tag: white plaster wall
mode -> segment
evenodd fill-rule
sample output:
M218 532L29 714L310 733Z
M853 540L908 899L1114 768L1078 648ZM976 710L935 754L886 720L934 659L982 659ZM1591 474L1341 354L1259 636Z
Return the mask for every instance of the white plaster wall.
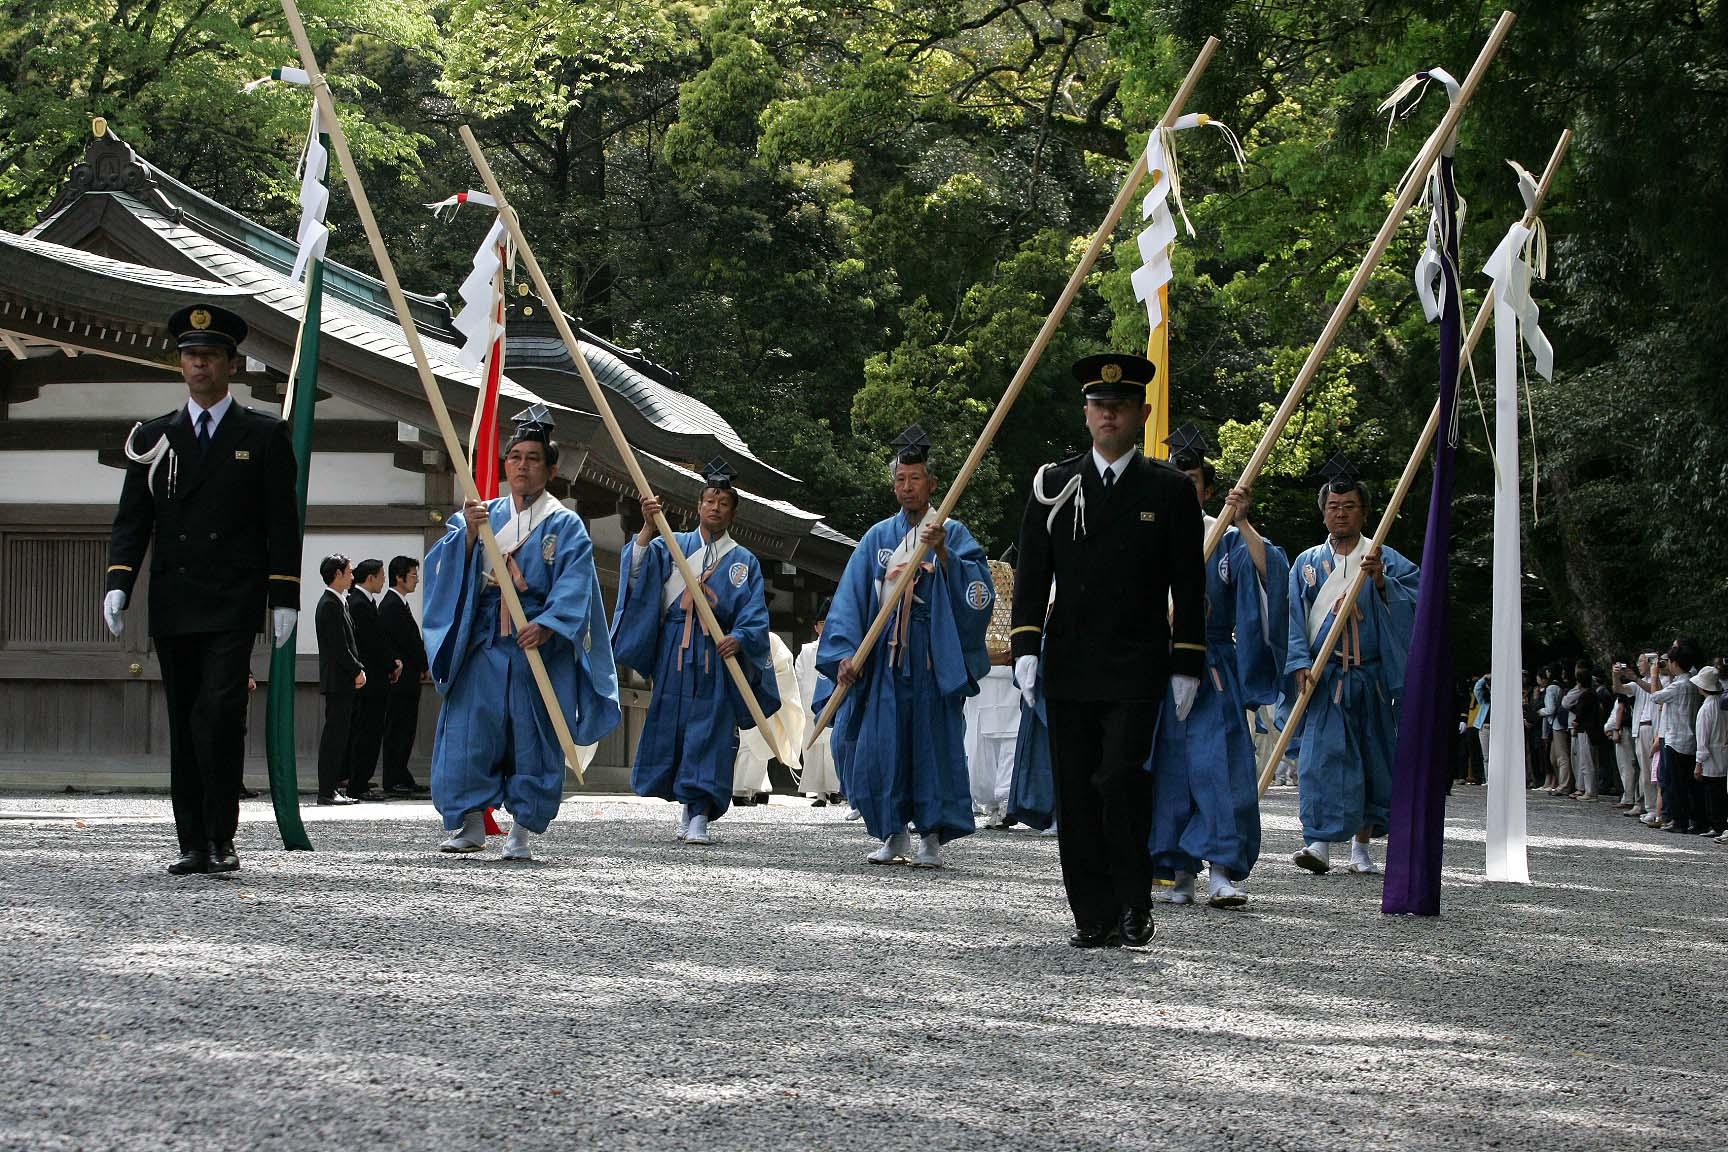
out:
M302 592L302 616L296 638L297 651L302 654L317 654L317 645L312 613L325 588L319 574L319 564L325 556L335 553L346 555L353 564L370 557L384 561L387 576L389 562L395 555L407 555L423 560L422 537L416 533L327 532L314 530L306 533L302 554L301 588ZM408 598L417 619L423 619L420 594L416 592Z
M98 464L92 451L0 451L0 488L6 502L117 505L125 471ZM387 453L322 453L314 451L310 472L308 502L313 505L420 505L424 499L423 476L394 468L393 457Z
M0 498L9 503L49 503L117 505L124 477L124 471L100 465L93 451L0 451Z
M391 453L373 453L319 452L314 446L308 480L308 503L314 505L349 504L380 506L391 504L421 505L424 500L424 479L422 474L395 469Z
M14 421L85 419L152 419L186 403L185 384L171 381L150 382L75 382L46 384L35 399L10 406L7 418ZM394 424L394 418L345 399L331 395L316 405L315 420L367 420ZM249 388L239 388L234 393L236 401L257 411L279 414L281 405L252 396Z

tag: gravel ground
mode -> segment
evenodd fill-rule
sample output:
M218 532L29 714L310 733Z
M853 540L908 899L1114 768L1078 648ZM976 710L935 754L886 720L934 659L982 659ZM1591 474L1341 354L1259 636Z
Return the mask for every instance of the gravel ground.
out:
M1725 1113L1728 847L1649 831L1599 805L1531 797L1533 888L1483 884L1483 791L1455 794L1449 825L1444 916L1434 921L1382 917L1378 878L1298 873L1287 858L1299 846L1292 789L1267 798L1267 851L1243 912L1160 908L1149 951L1072 951L1051 839L987 831L951 846L945 872L865 866L862 828L793 800L733 812L708 850L673 843L671 806L604 797L569 801L531 864L437 855L430 807L410 804L306 811L316 853L280 852L266 803L248 803L238 842L244 869L234 876L173 878L165 797L0 797L0 1006L9 1042L0 1049L0 1149L91 1149L846 1148L977 1149L982 1147L1348 1149L1367 1147L1701 1148L1718 1146Z

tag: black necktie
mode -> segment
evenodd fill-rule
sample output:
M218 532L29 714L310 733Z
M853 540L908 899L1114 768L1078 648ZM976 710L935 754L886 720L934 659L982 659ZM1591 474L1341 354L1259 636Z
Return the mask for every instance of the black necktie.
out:
M208 449L211 436L210 430L211 416L209 410L205 410L200 413L197 424L198 447L201 455Z
M1112 491L1116 476L1115 472L1112 467L1108 467L1103 470L1102 481L1103 487L1106 492Z

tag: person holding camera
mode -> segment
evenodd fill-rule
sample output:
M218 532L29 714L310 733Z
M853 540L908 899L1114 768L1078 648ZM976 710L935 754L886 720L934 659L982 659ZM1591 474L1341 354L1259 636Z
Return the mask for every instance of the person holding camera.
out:
M1702 814L1693 807L1693 780L1697 747L1695 721L1702 695L1692 680L1699 662L1696 645L1687 638L1676 639L1646 683L1653 704L1660 708L1656 748L1662 807L1660 828L1674 833L1702 832ZM1660 673L1671 677L1665 687L1659 679ZM1695 818L1700 825L1694 830Z

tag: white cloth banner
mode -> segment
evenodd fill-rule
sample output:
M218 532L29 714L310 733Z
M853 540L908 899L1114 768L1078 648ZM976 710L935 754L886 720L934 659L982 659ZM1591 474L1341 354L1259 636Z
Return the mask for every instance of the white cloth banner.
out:
M497 281L503 266L499 248L507 243L508 231L501 218L495 220L473 259L471 270L458 291L464 306L454 319L453 327L465 337L457 360L465 367L476 372L489 355L498 330L497 313L501 300L497 290Z
M298 282L312 261L324 257L329 233L324 221L330 194L324 182L328 167L328 152L321 139L324 129L316 100L312 108L308 140L302 163L302 181L299 199L302 212L297 235L298 248L291 278Z
M1494 282L1496 458L1492 584L1491 686L1486 844L1486 876L1487 880L1529 884L1526 820L1526 781L1520 587L1521 573L1520 473L1518 400L1520 339L1530 346L1545 377L1552 372L1552 351L1537 325L1538 312L1529 292L1532 273L1529 257L1535 231L1519 222L1511 227L1484 269Z
M1155 331L1164 320L1159 292L1173 279L1170 250L1178 235L1171 204L1181 216L1189 236L1196 234L1182 204L1179 175L1174 149L1174 132L1200 126L1213 126L1223 132L1240 168L1246 162L1240 143L1225 125L1202 114L1189 114L1179 117L1170 128L1156 127L1149 135L1146 147L1147 171L1155 180L1142 206L1142 217L1148 224L1137 238L1142 264L1130 277L1136 300L1146 306L1150 329Z

